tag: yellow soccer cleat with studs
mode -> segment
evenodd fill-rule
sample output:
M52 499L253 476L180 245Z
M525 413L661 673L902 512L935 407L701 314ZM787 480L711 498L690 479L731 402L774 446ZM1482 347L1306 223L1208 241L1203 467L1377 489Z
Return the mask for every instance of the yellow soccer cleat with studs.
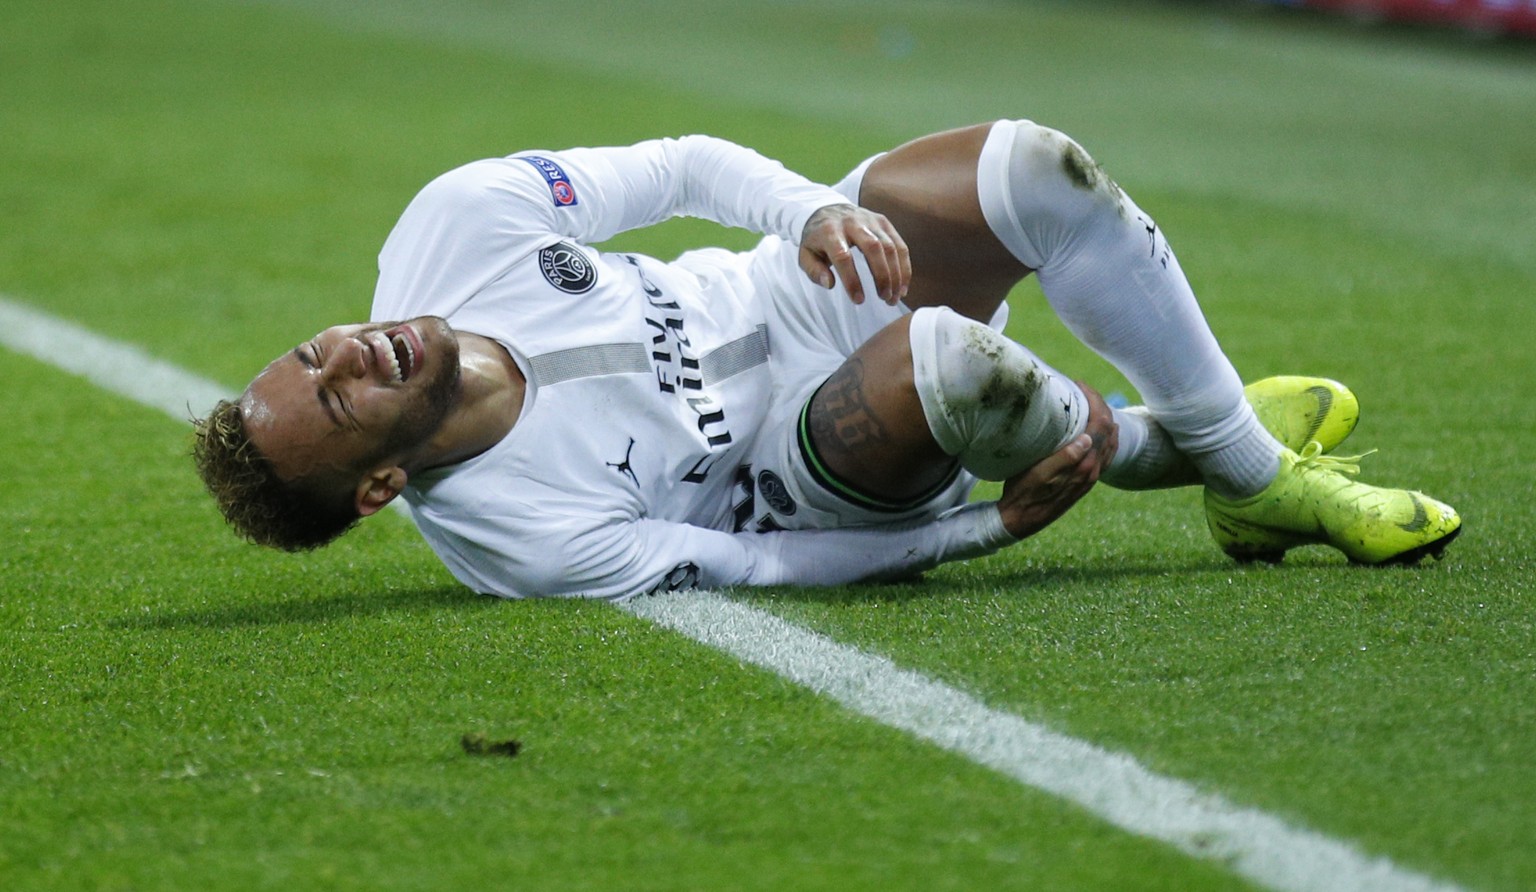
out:
M1366 564L1415 563L1428 554L1438 558L1460 531L1461 520L1453 508L1420 493L1376 487L1353 480L1361 456L1343 457L1323 454L1351 433L1358 419L1358 402L1343 384L1322 379L1289 376L1258 381L1244 390L1264 426L1286 446L1276 478L1263 492L1243 500L1226 500L1206 489L1205 502L1208 525L1218 545L1230 556L1242 562L1261 560L1277 564L1289 548L1310 544L1328 544L1341 550L1354 562ZM1294 444L1303 436L1311 438L1298 449Z

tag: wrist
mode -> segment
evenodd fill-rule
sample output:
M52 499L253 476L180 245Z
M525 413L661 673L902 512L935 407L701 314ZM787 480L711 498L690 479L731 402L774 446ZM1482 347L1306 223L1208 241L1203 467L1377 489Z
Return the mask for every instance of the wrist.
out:
M798 245L804 245L808 238L808 230L815 221L828 209L842 206L853 207L851 203L840 195L834 194L830 201L825 196L806 203L794 217L791 228L795 235L794 243Z
M995 547L1000 548L1017 543L1026 537L1015 534L1010 530L1003 513L1003 508L1001 502L992 502L990 511L986 512L988 522L987 541Z

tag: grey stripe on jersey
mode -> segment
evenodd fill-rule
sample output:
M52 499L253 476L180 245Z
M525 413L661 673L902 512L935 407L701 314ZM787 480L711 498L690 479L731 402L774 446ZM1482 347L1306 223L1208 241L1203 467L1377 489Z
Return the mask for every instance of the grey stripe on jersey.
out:
M530 357L529 361L535 385L546 386L580 378L616 374L650 374L652 370L645 345L638 343L617 343L576 347ZM706 354L699 362L700 376L706 384L717 383L767 361L768 349L767 327L759 324L754 332L725 344Z
M708 384L718 383L746 370L766 362L768 357L768 337L767 326L760 324L753 333L724 344L704 356L700 363L701 375Z
M613 374L650 374L652 370L645 347L639 343L617 343L576 347L530 357L529 362L535 383L541 387L579 378Z

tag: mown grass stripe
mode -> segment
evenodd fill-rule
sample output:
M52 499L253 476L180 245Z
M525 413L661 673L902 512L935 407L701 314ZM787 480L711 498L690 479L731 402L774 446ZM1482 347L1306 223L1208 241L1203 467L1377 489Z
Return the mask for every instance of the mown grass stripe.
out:
M627 612L784 677L865 716L928 741L1021 782L1071 801L1125 831L1166 842L1194 857L1217 861L1258 884L1285 892L1454 892L1459 888L1404 869L1385 858L1366 855L1346 843L1286 823L1259 810L1242 807L1181 781L1153 773L1132 759L997 710L956 689L713 592L695 592L637 598L620 606ZM181 419L205 412L229 390L142 351L0 296L0 344L82 377L103 388Z
M1268 888L1290 892L1424 892L1459 888L1406 870L1384 858L1365 855L1346 843L1288 824L1257 809L1245 808L1183 782L1151 772L1133 759L988 707L969 695L870 654L836 642L757 609L708 592L641 597L622 605L629 612L785 677L876 721L905 731L1022 782L1073 802L1126 831L1170 844L1193 856L1225 863L1233 871Z

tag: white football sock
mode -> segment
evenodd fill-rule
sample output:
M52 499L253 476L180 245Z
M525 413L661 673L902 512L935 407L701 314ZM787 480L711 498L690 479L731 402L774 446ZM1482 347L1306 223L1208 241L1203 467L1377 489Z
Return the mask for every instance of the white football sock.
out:
M1119 449L1111 465L1102 472L1101 481L1118 489L1140 490L1200 484L1203 480L1196 466L1177 448L1172 439L1143 406L1111 410L1119 429Z
M1116 366L1140 393L1153 419L1217 494L1233 499L1258 493L1274 479L1282 446L1263 428L1243 396L1241 380L1212 335L1194 295L1160 229L1098 167L1081 147L1059 132L1024 121L1003 121L994 126L981 154L977 181L983 212L992 230L1021 262L1037 271L1043 292L1059 317L1078 338ZM1141 441L1155 450L1143 457L1141 449L1126 450L1122 433L1122 450L1104 479L1134 484L1177 475L1175 455L1158 450L1155 434Z

